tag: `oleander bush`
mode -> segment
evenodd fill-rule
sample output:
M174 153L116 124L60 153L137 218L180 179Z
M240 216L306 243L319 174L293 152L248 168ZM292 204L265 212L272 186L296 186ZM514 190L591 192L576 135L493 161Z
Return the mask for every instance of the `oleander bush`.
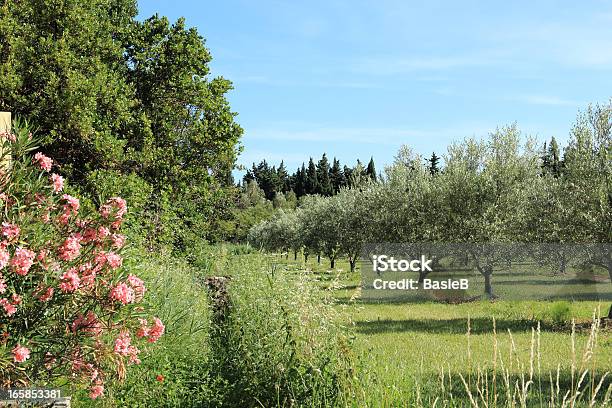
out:
M0 182L0 208L2 212L0 249L0 387L58 384L62 381L88 388L91 399L104 396L104 385L116 379L123 380L128 376L128 366L140 364L141 353L162 336L165 327L159 318L150 316L141 304L146 292L143 280L123 268L122 249L127 241L120 229L128 210L125 200L119 197L109 198L96 212L82 209L78 198L64 193L64 179L53 171L54 161L41 153L31 154L37 149L36 140L25 126L18 125L13 133L2 133L2 172Z

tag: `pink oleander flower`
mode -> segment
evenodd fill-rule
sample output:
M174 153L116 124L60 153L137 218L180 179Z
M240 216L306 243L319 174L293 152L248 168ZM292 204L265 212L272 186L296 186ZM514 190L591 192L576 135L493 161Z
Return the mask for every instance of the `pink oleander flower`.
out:
M139 318L138 320L140 325L140 326L136 333L136 336L140 338L148 337L150 329L148 325L148 323L146 319Z
M87 243L95 241L97 238L98 234L95 228L87 228L83 233L82 243Z
M99 240L103 240L109 236L111 235L111 234L110 230L107 227L101 226L98 229L97 233L97 237Z
M128 356L130 353L131 338L129 333L126 331L122 331L118 337L115 341L114 346L114 352L119 355Z
M75 214L77 213L80 207L80 203L79 199L76 198L67 194L62 195L62 199L66 201L65 206L66 207L70 208L73 212Z
M80 241L82 236L75 234L66 239L62 245L58 249L60 259L66 261L70 261L76 258L80 255L81 246Z
M139 355L140 351L137 347L130 345L128 350L129 360L128 359L129 364L140 364L141 360L138 357L138 353Z
M55 173L50 176L53 189L54 192L57 193L63 190L64 185L64 181L63 177Z
M14 293L11 297L12 299L11 303L14 305L18 305L21 304L22 300L22 299L18 294Z
M108 252L107 254L106 252L106 259L108 263L112 269L116 269L122 266L122 260L121 256L117 254L112 252Z
M75 268L71 268L61 276L61 282L59 286L62 291L66 293L74 292L79 288L80 284L80 279L77 272Z
M11 224L7 222L2 222L2 235L7 238L7 239L12 240L18 237L20 233L20 227L14 224Z
M143 297L146 290L143 280L132 274L131 274L127 277L127 281L130 286L134 289L135 295L136 300L141 300Z
M119 197L111 197L106 203L100 207L100 213L104 218L108 218L114 208L116 209L115 218L117 220L121 219L127 212L127 203L123 198Z
M156 317L153 318L154 322L153 326L149 329L148 338L148 342L153 343L159 340L164 333L165 331L165 327L160 319Z
M13 143L16 142L16 135L11 132L5 131L1 131L0 134L0 138L5 138L11 142Z
M127 304L135 302L135 293L133 289L125 283L121 282L111 289L110 294L110 299L118 301L123 304Z
M11 316L16 313L17 310L15 306L5 298L1 298L3 299L0 299L0 306L2 306L7 316Z
M93 385L90 389L89 397L92 399L96 399L104 394L104 386L99 384L97 385Z
M32 251L25 248L20 247L15 250L15 253L13 257L10 261L10 265L15 273L19 275L24 276L28 273L34 261L36 254Z
M7 287L6 282L2 274L0 274L0 294L5 293L8 286Z
M53 161L52 160L52 159L39 152L34 155L33 159L33 163L38 165L42 170L49 171L51 170Z
M12 350L13 357L15 362L20 363L25 361L30 358L30 351L28 348L21 346L18 343Z
M4 268L8 265L10 258L10 254L6 249L2 248L0 248L0 270Z
M117 249L118 249L122 248L125 244L126 240L125 236L121 234L112 234L111 238L112 242L112 246Z

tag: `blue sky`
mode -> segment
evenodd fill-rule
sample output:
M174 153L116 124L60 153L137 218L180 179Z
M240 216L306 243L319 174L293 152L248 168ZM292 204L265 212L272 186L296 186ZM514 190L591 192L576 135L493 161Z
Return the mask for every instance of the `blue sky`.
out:
M402 143L427 156L433 151L442 154L450 142L469 136L481 137L501 125L517 122L524 133L543 140L554 136L564 142L578 111L592 102L607 102L612 94L612 3L603 1L576 2L572 1L364 1L219 1L175 0L169 1L139 1L141 19L157 12L174 20L182 16L204 36L213 56L212 73L232 80L236 89L228 97L245 132L242 142L245 149L238 162L247 165L265 158L276 165L283 159L291 171L311 156L318 158L324 152L350 164L358 158L365 162L373 155L379 171L392 160Z

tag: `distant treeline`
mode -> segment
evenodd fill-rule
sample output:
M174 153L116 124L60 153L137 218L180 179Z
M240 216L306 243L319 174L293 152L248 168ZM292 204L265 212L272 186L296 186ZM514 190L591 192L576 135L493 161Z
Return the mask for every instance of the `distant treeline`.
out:
M293 174L289 175L282 160L278 168L269 165L265 159L258 164L253 163L252 168L243 176L243 186L247 186L249 182L256 181L258 186L264 191L265 197L269 200L273 200L277 193L286 193L293 191L298 198L310 194L316 194L324 196L331 196L337 194L341 188L354 186L362 179L366 177L374 181L377 177L373 157L365 168L359 159L353 168L346 165L341 165L340 161L334 157L331 166L325 152L316 164L310 157L307 167L304 163Z

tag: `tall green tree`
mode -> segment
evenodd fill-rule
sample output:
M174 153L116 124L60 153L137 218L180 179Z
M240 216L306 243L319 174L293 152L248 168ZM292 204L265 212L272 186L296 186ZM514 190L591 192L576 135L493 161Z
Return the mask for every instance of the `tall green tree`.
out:
M306 174L305 191L306 194L317 194L319 191L319 184L317 170L316 166L312 158L310 158Z
M376 181L377 176L374 162L373 157L371 157L366 169L366 174L374 181Z
M122 194L131 203L141 203L141 231L154 241L165 240L184 248L189 240L204 237L213 239L219 221L231 216L230 210L236 194L231 175L240 146L238 141L242 133L226 98L233 85L223 77L211 78L209 66L211 55L197 29L186 27L183 18L172 24L164 17L154 16L143 21L136 20L137 9L135 0L50 1L26 0L1 2L0 14L0 109L10 111L38 127L38 133L46 137L41 150L58 160L60 171L96 201L109 194Z
M286 168L283 161L282 160L279 166L276 170L277 178L278 182L277 191L283 192L283 193L287 192L291 189L290 186L290 182L288 174Z
M346 185L346 179L342 170L340 166L340 162L334 157L332 166L330 170L330 181L332 185L333 190L333 194L337 194L340 190L340 189Z
M435 175L439 173L439 165L440 157L435 154L437 153L433 152L428 162L429 163L428 168L429 172L431 175Z
M318 193L324 196L331 196L333 193L333 187L330 178L330 168L328 160L326 154L324 153L319 161L317 165Z

